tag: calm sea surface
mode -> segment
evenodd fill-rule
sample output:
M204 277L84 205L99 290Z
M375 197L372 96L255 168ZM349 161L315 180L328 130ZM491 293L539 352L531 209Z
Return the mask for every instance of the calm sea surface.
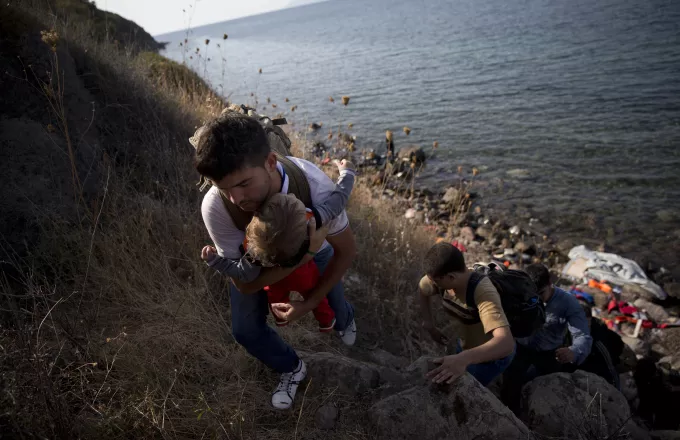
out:
M190 65L233 101L253 103L252 92L271 115L281 110L300 124L324 122L323 131L352 123L358 147L382 149L385 129L394 131L397 148L415 143L430 150L435 139L441 145L420 176L422 183L441 188L454 182L457 165L481 168L479 190L486 210L516 221L533 217L542 220L536 225L558 237L591 243L608 242L615 251L637 258L652 258L677 272L680 265L680 2L675 0L500 0L476 1L332 0L325 2L193 29L184 47L185 31L156 37L170 43L164 55ZM340 95L352 96L347 108L340 104ZM403 125L413 129L408 138L402 131Z

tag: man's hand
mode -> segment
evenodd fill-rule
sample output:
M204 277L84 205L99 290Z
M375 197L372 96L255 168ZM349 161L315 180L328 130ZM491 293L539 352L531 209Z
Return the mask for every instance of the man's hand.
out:
M440 344L445 345L448 343L448 338L438 329L432 325L425 325L424 327L434 341Z
M207 262L211 261L217 254L217 251L215 247L208 245L203 248L201 252L201 259Z
M432 380L433 383L441 383L445 382L449 384L453 383L460 376L465 373L468 364L464 357L460 354L455 354L432 360L433 362L442 365L427 373L426 377Z
M570 349L566 347L556 349L555 353L556 359L560 364L566 364L573 363L575 359L575 353Z
M271 304L272 312L280 319L288 322L292 322L299 319L311 310L310 304L305 301L290 301L290 303L275 303Z
M338 168L339 172L341 172L348 169L351 170L355 170L355 168L354 164L346 159L342 159L341 161L335 160L334 161L335 164Z

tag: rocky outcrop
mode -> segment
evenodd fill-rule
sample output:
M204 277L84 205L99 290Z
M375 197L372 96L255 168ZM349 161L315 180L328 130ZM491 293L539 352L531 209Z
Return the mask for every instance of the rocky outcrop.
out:
M654 321L658 323L663 323L667 322L670 318L669 313L661 306L653 303L649 301L642 298L638 298L634 303L635 307L643 311Z
M634 303L638 299L643 299L647 301L652 301L656 299L655 295L649 291L636 284L632 283L627 283L622 288L621 299L630 303Z
M62 19L73 19L77 17L86 25L92 38L102 41L109 40L116 41L115 46L135 51L144 50L158 51L164 48L166 44L157 42L152 36L136 23L126 19L117 14L98 9L94 1L90 2L73 0L69 0L60 2L60 7L54 10Z
M402 357L397 356L385 350L377 348L379 349L372 350L369 354L371 361L383 367L386 367L398 370L403 370L409 366L409 361Z
M418 165L424 163L426 159L426 155L424 151L421 147L415 146L410 146L400 149L397 154L397 157L403 161L413 162Z
M460 193L459 189L452 187L448 187L450 188L447 188L443 196L442 197L442 201L449 204L454 204L459 198L459 193Z
M667 283L663 286L665 291L666 291L669 296L676 299L680 299L680 282L669 282L671 283Z
M4 10L0 13L0 28L4 31L0 59L3 73L2 96L0 103L0 213L0 234L5 240L10 252L22 256L28 251L27 242L33 250L38 249L43 238L41 220L50 223L58 217L81 222L83 213L78 214L77 200L81 198L87 203L101 189L97 167L92 165L100 163L102 155L98 126L93 121L95 99L83 78L80 53L73 47L67 45L54 33L51 39L41 38L41 25L28 15L12 9ZM65 123L51 110L52 106L65 111ZM57 93L57 82L63 95L58 99L49 97ZM59 71L53 71L54 60L58 60ZM69 136L64 136L67 127Z
M376 388L380 385L380 370L377 365L360 361L353 359L324 352L317 353L299 353L303 360L307 363L308 369L308 377L321 382L324 386L337 388L338 392L350 395L355 395L364 393Z
M619 375L620 382L621 392L624 396L628 402L629 406L633 412L635 411L639 405L639 402L637 385L634 378L633 373L629 371L630 372L623 373Z
M318 409L315 414L315 423L316 427L320 429L329 430L334 428L338 417L338 408L333 404L325 404Z
M373 405L369 411L369 417L374 424L379 439L417 439L421 440L454 438L462 440L467 439L487 440L504 439L523 439L530 438L530 432L524 424L488 390L467 373L450 386L446 385L442 386L421 384L386 398ZM426 363L422 361L414 371L420 371Z
M664 430L654 431L650 432L651 440L680 440L680 431Z
M577 370L574 374L558 373L540 377L527 384L522 391L521 419L538 434L553 437L573 439L612 438L619 434L628 433L632 438L639 439L649 438L647 434L631 421L631 413L626 397L604 379L596 375Z
M671 371L680 372L680 355L676 354L674 355L669 355L665 356L659 360L657 364L660 368L664 369L664 368Z
M633 349L628 345L624 343L624 346L620 358L620 366L619 364L620 371L633 371L636 367L638 360L637 356Z
M624 343L638 358L645 357L649 355L651 349L650 344L646 341L642 339L629 336L621 336L621 338Z

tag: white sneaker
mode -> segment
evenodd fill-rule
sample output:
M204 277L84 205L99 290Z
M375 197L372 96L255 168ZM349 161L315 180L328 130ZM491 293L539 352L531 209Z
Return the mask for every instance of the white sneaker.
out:
M343 343L348 346L353 346L355 342L357 329L356 324L354 318L346 329L342 331L338 331L338 335L339 335Z
M307 369L306 364L300 359L299 364L293 372L285 373L282 374L278 385L272 396L272 405L277 409L287 409L292 406L299 383L306 377Z

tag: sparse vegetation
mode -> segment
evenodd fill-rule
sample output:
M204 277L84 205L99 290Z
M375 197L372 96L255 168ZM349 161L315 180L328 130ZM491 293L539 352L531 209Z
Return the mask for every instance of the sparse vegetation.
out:
M171 91L180 97L180 100L187 102L211 102L220 103L221 99L198 74L185 65L176 62L162 56L156 52L141 52L137 58L139 62L143 64L141 67L143 71L147 71L148 77L163 91Z
M34 0L25 0L29 6L32 2L36 7L47 9L53 18L68 24L68 29L74 29L81 26L85 21L87 30L87 36L100 42L112 43L111 49L123 50L134 53L146 50L156 51L164 47L164 43L159 43L137 24L116 14L98 9L96 2L83 0L49 0L42 2Z

